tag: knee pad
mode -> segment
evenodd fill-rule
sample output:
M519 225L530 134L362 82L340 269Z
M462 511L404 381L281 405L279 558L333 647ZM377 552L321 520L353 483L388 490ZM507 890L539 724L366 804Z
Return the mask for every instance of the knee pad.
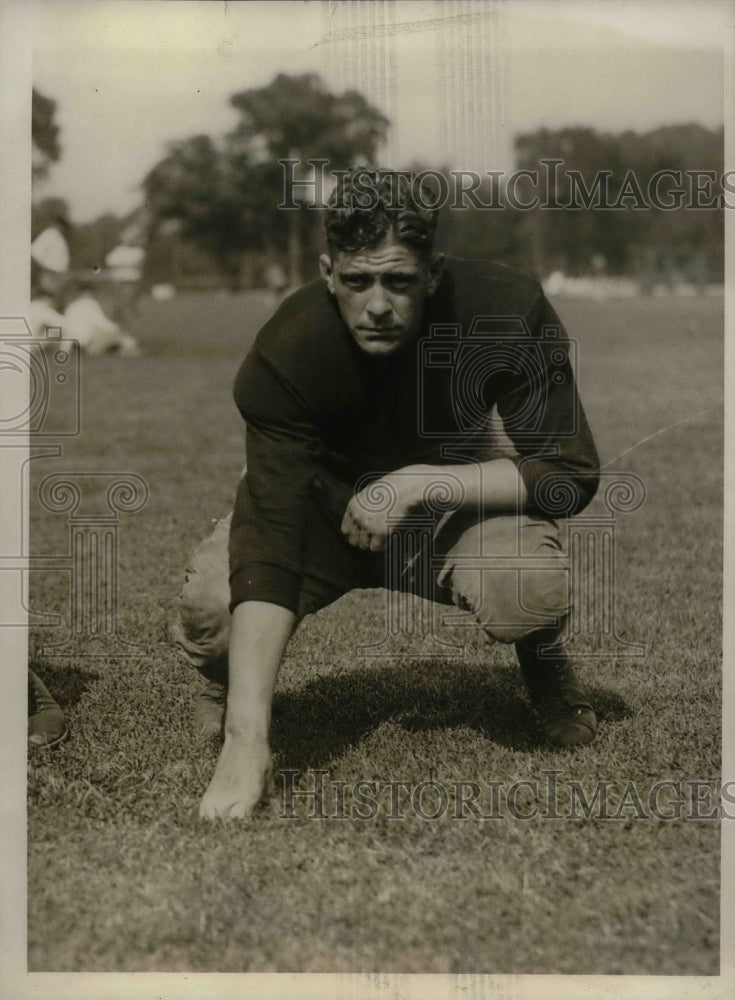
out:
M208 663L227 659L230 624L229 602L230 596L227 546L230 517L217 523L213 531L194 551L187 569L175 616L169 627L171 640L186 656L193 665L200 669Z
M457 606L471 609L477 622L494 640L506 643L514 643L542 628L553 627L561 623L568 613L570 605L569 581L567 569L552 565L547 569L478 569L454 570L454 596Z

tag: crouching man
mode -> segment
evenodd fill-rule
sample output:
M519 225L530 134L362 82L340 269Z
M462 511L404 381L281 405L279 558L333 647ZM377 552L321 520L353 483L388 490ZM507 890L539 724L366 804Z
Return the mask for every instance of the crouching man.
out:
M596 718L560 642L569 610L570 588L556 517L574 515L590 501L598 485L598 456L578 397L563 329L535 280L495 263L442 258L432 247L438 215L429 193L406 174L356 171L341 180L326 211L327 252L320 258L321 278L290 295L260 333L236 378L234 396L247 426L247 471L239 484L232 521L222 521L195 554L184 586L176 631L178 643L210 681L200 703L214 729L221 727L226 697L223 748L199 812L206 819L247 817L267 792L272 770L269 728L274 687L287 643L299 621L357 587L401 588L466 611L492 640L512 643L545 739L560 747L588 743L596 734ZM397 567L389 553L412 548L392 544L405 516L432 509L431 497L441 496L432 545ZM229 587L225 563L229 543Z

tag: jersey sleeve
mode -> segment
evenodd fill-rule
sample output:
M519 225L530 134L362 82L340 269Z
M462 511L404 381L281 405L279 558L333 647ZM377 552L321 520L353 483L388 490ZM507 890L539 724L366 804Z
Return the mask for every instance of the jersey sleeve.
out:
M529 510L550 517L571 516L580 512L590 503L599 485L599 460L593 437L579 395L575 377L576 354L559 318L543 294L539 294L527 318L531 336L521 370L498 400L498 412L518 454L514 459L527 491Z
M316 429L307 409L290 389L269 367L254 349L243 364L235 382L235 400L246 423L246 471L238 486L230 532L229 544L231 609L245 600L260 600L296 610L301 581L306 511L320 447Z

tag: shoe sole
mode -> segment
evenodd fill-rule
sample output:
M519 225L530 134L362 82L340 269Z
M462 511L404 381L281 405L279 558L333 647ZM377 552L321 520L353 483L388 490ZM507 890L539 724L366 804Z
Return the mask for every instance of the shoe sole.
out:
M587 745L595 740L597 733L597 722L593 714L590 722L582 718L566 723L549 724L540 726L545 737L551 744L561 747L570 747L580 745Z
M44 742L40 742L31 737L28 738L28 747L32 750L46 750L55 747L67 738L69 734L69 730L65 729L63 733L52 740L45 740Z
M583 745L587 745L593 742L596 736L596 731L589 728L580 727L575 732L562 734L554 733L550 733L544 730L544 735L549 743L555 746L563 748Z

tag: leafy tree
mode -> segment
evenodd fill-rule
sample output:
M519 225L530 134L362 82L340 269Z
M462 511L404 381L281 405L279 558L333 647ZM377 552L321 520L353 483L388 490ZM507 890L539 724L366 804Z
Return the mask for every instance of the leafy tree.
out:
M652 204L648 186L656 173L665 169L681 176L685 188L691 184L686 171L711 170L719 179L723 171L723 130L710 130L695 123L662 127L643 134L629 130L619 134L602 133L590 128L541 129L516 138L516 167L538 172L540 207L525 214L524 226L531 237L535 270L542 275L558 267L573 275L586 272L595 256L603 257L612 274L654 269L664 276L698 270L700 275L720 273L724 251L723 213L719 211L692 211L685 202L669 210ZM573 198L569 173L577 171L590 191L596 179L606 174L610 204L616 205L623 189L632 192L622 208L580 207L579 188ZM557 169L543 166L543 160L560 160ZM713 186L712 194L722 193L718 182Z
M253 158L275 160L290 156L294 150L303 158L318 156L329 160L331 168L342 169L360 160L371 161L386 135L389 120L355 91L348 91L339 96L328 91L317 74L308 73L296 76L278 74L268 86L239 92L231 97L230 102L241 115L241 120L228 137L232 153L245 152Z
M199 135L170 145L168 155L148 173L144 181L144 186L149 223L149 238L153 237L163 223L177 221L182 237L212 255L221 271L236 283L242 251L257 242L257 220L251 200L243 197L223 150L208 135Z
M65 233L70 228L69 221L70 216L68 203L65 199L54 196L50 196L33 203L31 207L31 238L35 239L42 231L51 226L58 226L61 220Z
M104 267L107 254L119 244L122 235L131 217L120 217L113 213L106 213L89 222L77 225L74 231L71 250L75 268L82 270L91 270Z
M165 222L178 221L181 238L199 248L216 261L218 268L236 285L245 251L283 252L291 238L303 247L313 225L312 213L284 212L277 207L283 200L284 172L277 160L295 155L303 161L309 158L327 158L330 168L339 169L373 159L388 127L388 120L359 94L351 90L339 96L331 93L316 74L293 76L279 73L269 85L233 94L230 103L241 115L236 127L220 142L201 134L170 145L166 156L145 178L143 184L150 221L149 235L152 239Z
M47 97L33 87L32 96L32 109L31 124L33 149L32 166L32 172L34 179L42 179L47 175L50 165L59 160L61 153L61 148L59 140L59 128L55 120L57 103L52 99Z
M452 256L493 260L523 269L528 269L530 251L521 213L504 204L497 183L485 177L470 195L459 195L449 167L445 166L438 171L445 177L445 189L449 194L448 204L444 205L439 214L436 242L437 249ZM416 175L428 168L420 163L411 163L408 168ZM426 181L429 187L437 191L437 182L431 178ZM474 198L482 206L496 205L496 208L478 208L473 203Z
M293 76L278 74L268 86L238 92L229 101L242 117L227 139L227 149L233 176L239 182L243 198L246 189L258 199L262 224L262 244L272 252L282 250L290 238L302 246L313 241L314 217L302 212L299 219L297 208L284 211L277 209L284 196L284 170L277 161L288 158L298 158L305 167L307 159L327 159L326 171L344 169L357 164L373 162L379 147L386 139L389 120L354 89L337 95L330 92L316 73Z

